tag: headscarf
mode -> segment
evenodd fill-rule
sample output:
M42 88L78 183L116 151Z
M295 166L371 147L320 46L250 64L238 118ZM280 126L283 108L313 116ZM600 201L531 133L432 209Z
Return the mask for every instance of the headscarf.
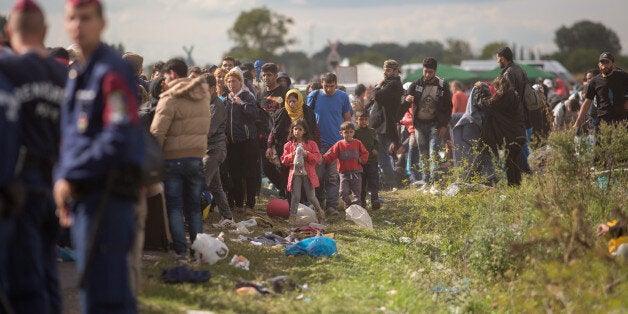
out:
M298 89L291 89L286 93L285 98L285 108L292 121L293 122L298 119L303 118L303 106L304 102L303 97L301 93ZM291 94L296 94L297 96L297 104L296 108L293 109L288 103L288 96Z

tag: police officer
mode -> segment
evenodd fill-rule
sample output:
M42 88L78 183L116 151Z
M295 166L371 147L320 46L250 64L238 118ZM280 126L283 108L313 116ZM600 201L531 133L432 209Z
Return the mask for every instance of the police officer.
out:
M137 111L138 104L133 72L130 65L113 50L101 42L101 34L105 26L102 4L97 0L67 0L65 6L65 26L71 40L81 48L84 56L70 70L65 99L61 113L61 151L59 163L55 173L54 197L60 222L64 225L72 225L72 238L76 250L77 266L82 279L80 298L82 313L136 312L136 302L129 285L127 258L134 236L133 208L139 189L139 168L143 161L145 152Z
M13 230L13 220L9 217L14 205L12 200L13 196L10 187L14 178L14 170L19 150L18 135L18 104L13 94L13 89L5 76L0 73L0 135L0 151L4 152L0 156L0 313L9 312L11 307L6 296L7 286L7 269L6 265L8 239Z
M24 187L24 204L13 208L19 210L11 219L14 230L7 235L8 257L5 264L7 286L6 295L13 310L18 313L61 313L61 308L55 247L55 241L59 231L52 195L52 169L57 161L60 137L59 130L60 105L63 100L65 82L67 77L67 69L49 56L44 44L46 29L44 15L39 6L33 0L18 0L13 6L6 28L8 38L16 55L0 59L0 72L4 74L13 87L16 100L19 105L19 133L20 159L13 171L19 181Z

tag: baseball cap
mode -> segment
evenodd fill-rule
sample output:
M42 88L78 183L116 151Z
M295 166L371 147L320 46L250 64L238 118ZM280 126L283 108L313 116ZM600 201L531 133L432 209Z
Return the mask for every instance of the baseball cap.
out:
M614 62L614 56L609 52L604 52L600 55L599 60L599 61L604 60L608 60L612 62Z

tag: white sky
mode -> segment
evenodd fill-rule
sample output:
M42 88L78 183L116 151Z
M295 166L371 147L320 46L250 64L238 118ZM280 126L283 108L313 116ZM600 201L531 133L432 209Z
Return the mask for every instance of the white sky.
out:
M328 40L352 43L372 44L379 42L394 42L404 45L412 41L438 40L444 43L446 38L459 38L470 42L473 50L478 53L485 44L496 41L504 41L528 48L535 48L542 53L551 53L557 49L554 43L554 32L562 25L571 26L575 22L586 19L602 23L616 32L625 51L628 47L628 0L429 0L417 1L386 0L137 0L104 0L108 25L103 39L110 43L122 42L127 50L136 52L144 56L146 64L176 56L185 56L182 46L194 46L193 57L197 64L215 63L235 44L227 37L227 30L232 27L240 11L266 5L271 11L294 18L294 23L290 28L290 35L299 41L290 50L303 51L310 55L324 48ZM38 0L47 14L49 29L46 45L67 47L70 43L63 28L63 0ZM0 5L0 14L7 15L12 5L13 0L1 0Z

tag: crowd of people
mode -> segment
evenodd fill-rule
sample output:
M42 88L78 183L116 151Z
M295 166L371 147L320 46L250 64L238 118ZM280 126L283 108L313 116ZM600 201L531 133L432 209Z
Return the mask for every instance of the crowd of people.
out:
M582 85L568 91L563 80L543 80L532 86L508 47L499 48L494 57L504 71L492 82L476 82L467 92L459 81L448 82L437 76L438 61L430 56L423 60L423 76L405 87L400 78L400 64L394 60L384 61L381 82L373 86L358 85L351 95L344 91L334 73L324 73L304 91L292 88L291 78L272 62L241 63L233 57L224 57L219 67L199 68L176 58L156 63L150 76L143 75L143 57L136 52L120 55L100 40L106 23L99 0L66 0L64 25L73 44L69 49L44 47L46 31L44 13L33 0L17 0L7 23L8 46L0 53L0 119L2 158L0 172L1 201L0 216L0 309L11 309L17 313L59 313L61 309L55 247L61 226L69 227L81 280L81 312L135 311L148 200L156 197L166 213L166 224L177 260L194 259L190 245L203 229L201 197L208 190L221 217L219 224L224 227L235 226L234 215L254 211L264 175L290 203L289 224L295 225L298 203L310 203L322 223L355 203L375 211L382 208L378 190L400 188L403 179L427 192L438 192L450 164L467 168L463 180L478 176L483 184L494 185L499 179L492 161L504 149L507 183L514 186L521 184L522 173L529 172L526 154L553 129L573 128L594 134L601 122L614 123L627 120L628 74L615 67L614 56L606 51L599 56L598 68L587 72ZM164 159L162 180L148 181L146 167L154 146Z

